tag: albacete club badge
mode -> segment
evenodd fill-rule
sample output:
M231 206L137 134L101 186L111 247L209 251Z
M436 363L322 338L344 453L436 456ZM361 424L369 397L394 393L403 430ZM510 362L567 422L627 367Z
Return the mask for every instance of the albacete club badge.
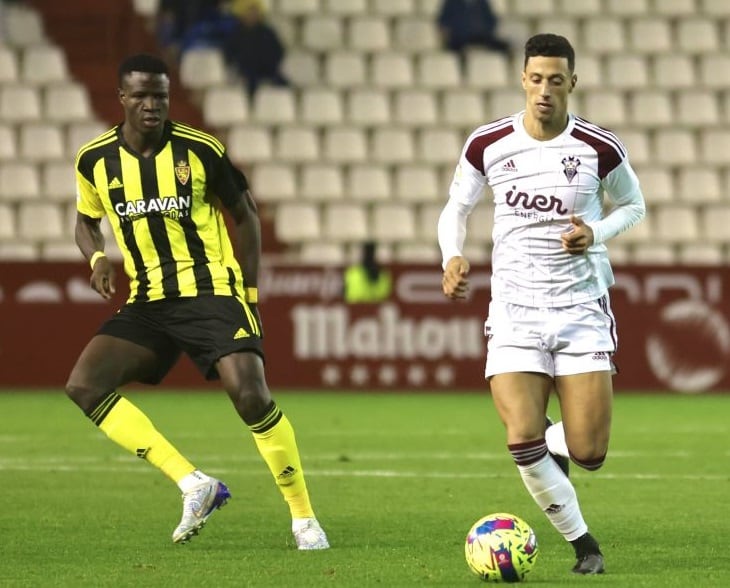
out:
M577 173L578 168L581 164L579 158L572 156L568 156L563 158L561 162L564 167L564 173L570 184Z
M191 170L187 161L181 160L176 163L174 170L175 170L175 174L178 180L182 185L186 185L190 177Z

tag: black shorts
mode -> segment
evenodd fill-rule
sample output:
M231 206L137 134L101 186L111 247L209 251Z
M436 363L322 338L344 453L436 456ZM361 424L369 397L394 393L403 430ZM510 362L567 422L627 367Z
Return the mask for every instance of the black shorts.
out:
M116 315L102 325L97 333L124 339L148 348L155 352L159 359L157 373L142 383L154 384L159 383L174 365L182 352L186 353L208 381L219 377L215 364L223 356L237 352L254 352L264 358L262 343L263 334L260 319L255 305L249 305L235 297L210 295L149 302L139 302L123 306Z

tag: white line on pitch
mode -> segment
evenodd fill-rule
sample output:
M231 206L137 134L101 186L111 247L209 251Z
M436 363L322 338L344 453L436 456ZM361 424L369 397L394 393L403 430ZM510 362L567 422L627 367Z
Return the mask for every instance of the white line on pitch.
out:
M513 478L516 474L512 472L448 472L426 471L366 470L324 469L307 468L307 476L318 477L403 478L460 479L500 479ZM155 473L155 469L133 464L99 465L83 464L44 463L12 462L8 460L0 460L0 471L67 472L84 472L133 473L146 474ZM589 474L577 473L577 478L594 478L610 480L657 480L728 481L728 474L654 474L650 473L630 474L595 473ZM243 470L239 468L206 468L212 475L244 475L248 476L269 475L262 463L261 468Z

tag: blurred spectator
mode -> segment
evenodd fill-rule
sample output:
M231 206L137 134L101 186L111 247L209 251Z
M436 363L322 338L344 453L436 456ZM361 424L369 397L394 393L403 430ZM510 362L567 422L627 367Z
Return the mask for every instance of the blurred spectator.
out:
M289 85L289 81L280 69L285 55L285 48L276 31L267 21L263 0L233 0L229 6L236 18L236 24L233 29L227 36L224 43L224 50L227 61L234 66L246 83L248 94L252 98L260 84L264 82L279 86Z
M497 33L499 18L492 8L488 0L443 0L437 20L443 48L456 52L463 56L464 50L471 46L479 46L509 56L512 48L508 41L499 37Z
M390 272L382 268L377 260L375 242L367 241L362 246L362 255L360 263L350 266L345 270L344 279L344 299L348 304L365 303L376 303L389 299L392 291L392 278Z
M220 43L220 35L216 35L218 24L226 16L221 9L224 0L160 0L157 15L156 29L158 41L172 61L176 61L185 50L193 46L212 43Z

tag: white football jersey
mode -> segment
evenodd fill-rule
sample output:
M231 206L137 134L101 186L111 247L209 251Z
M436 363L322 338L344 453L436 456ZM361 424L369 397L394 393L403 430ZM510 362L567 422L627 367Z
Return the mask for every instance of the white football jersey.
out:
M565 130L558 137L545 141L534 140L523 127L524 111L480 127L471 134L465 144L449 190L449 200L439 221L439 239L445 264L453 255L461 255L465 237L466 217L484 194L484 186L489 184L494 198L494 212L491 291L493 299L534 307L553 307L577 304L602 297L614 280L604 242L639 221L645 215L645 207L638 180L628 161L625 147L612 132L572 115ZM581 218L593 229L595 242L584 255L572 255L562 250L560 235L569 229L572 214ZM609 215L604 215L604 192L615 206Z

